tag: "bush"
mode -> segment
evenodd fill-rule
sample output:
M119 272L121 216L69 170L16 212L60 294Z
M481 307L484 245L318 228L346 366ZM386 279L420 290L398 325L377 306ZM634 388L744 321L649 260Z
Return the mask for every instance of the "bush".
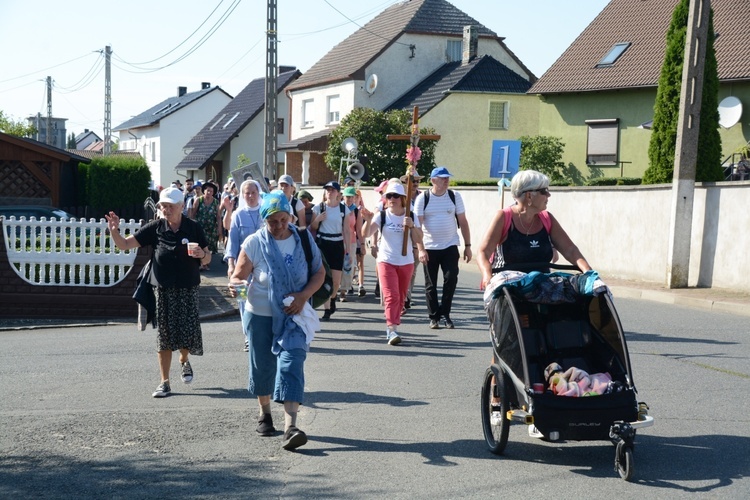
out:
M111 207L116 207L141 204L149 195L149 184L151 180L150 170L142 158L109 156L98 158L94 158L87 167L79 163L79 175L83 180L83 199L79 200L79 204L98 208Z
M640 178L624 177L616 178L618 177L610 177L606 178L602 177L595 178L591 178L586 182L585 186L605 186L628 185L638 185L642 184L642 180Z

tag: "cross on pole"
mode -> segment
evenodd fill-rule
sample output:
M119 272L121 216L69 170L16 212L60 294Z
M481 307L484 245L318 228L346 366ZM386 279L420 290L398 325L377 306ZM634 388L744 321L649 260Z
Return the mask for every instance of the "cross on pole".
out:
M418 111L418 106L414 106L412 123L410 135L405 135L389 134L386 136L387 140L407 140L411 142L407 149L407 161L408 165L406 174L407 180L407 194L405 206L406 212L406 216L408 216L411 203L412 188L414 180L414 176L417 175L416 166L419 159L419 154L418 143L420 139L429 140L438 140L442 137L439 135L420 135L418 122L419 118ZM402 248L402 255L406 257L407 251L409 232L407 228L404 232Z

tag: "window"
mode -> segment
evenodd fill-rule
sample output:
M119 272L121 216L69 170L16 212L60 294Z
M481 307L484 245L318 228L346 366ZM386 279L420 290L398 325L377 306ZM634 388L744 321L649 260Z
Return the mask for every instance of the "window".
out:
M209 129L209 130L213 130L218 124L219 123L226 117L226 113L224 113L213 123Z
M222 127L222 129L224 129L234 121L240 113L241 112L236 112Z
M599 62L595 67L605 67L612 66L616 61L627 49L631 44L630 42L616 43L610 50Z
M506 101L490 101L489 106L489 129L500 129L504 130L508 128L508 113L509 103Z
M277 118L276 127L276 133L280 135L280 134L284 134L284 118Z
M309 99L302 102L302 128L313 127L314 123L313 118L313 100Z
M462 40L448 40L446 48L446 59L448 62L461 61L462 59Z
M586 163L589 165L616 165L618 160L618 143L619 123L618 119L603 119L601 120L587 120L588 129L587 150Z
M327 124L334 124L340 121L339 95L329 96L327 99Z

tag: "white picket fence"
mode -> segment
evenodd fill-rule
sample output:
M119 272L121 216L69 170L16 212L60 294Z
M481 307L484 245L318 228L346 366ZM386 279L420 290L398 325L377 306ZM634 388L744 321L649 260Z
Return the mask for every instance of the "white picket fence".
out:
M9 262L20 278L33 285L107 287L113 286L125 278L133 266L137 253L137 249L123 251L117 248L109 236L106 219L94 220L53 220L30 218L3 217L3 234ZM135 232L142 225L132 219L128 222L121 222L120 231L126 236Z

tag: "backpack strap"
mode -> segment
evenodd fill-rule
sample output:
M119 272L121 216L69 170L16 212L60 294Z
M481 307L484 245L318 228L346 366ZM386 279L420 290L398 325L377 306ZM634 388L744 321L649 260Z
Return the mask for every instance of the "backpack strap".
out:
M430 199L430 189L426 189L424 193L424 200L423 212L425 211ZM455 192L449 188L447 191L450 199L455 207L456 201ZM458 220L457 213L453 212L456 219L456 223L458 228L460 228L460 224Z
M308 265L308 272L309 272L311 261L312 263L312 252L311 245L309 239L307 235L307 230L305 229L296 228L298 234L300 238L303 249Z
M426 189L424 193L424 203L423 210L425 210L429 202L430 196L430 189Z
M501 236L501 243L505 240L509 231L511 225L513 212L511 206L503 208L504 215L504 219L503 230ZM550 233L551 229L551 218L549 212L545 210L539 213L539 217L544 227L548 234Z

